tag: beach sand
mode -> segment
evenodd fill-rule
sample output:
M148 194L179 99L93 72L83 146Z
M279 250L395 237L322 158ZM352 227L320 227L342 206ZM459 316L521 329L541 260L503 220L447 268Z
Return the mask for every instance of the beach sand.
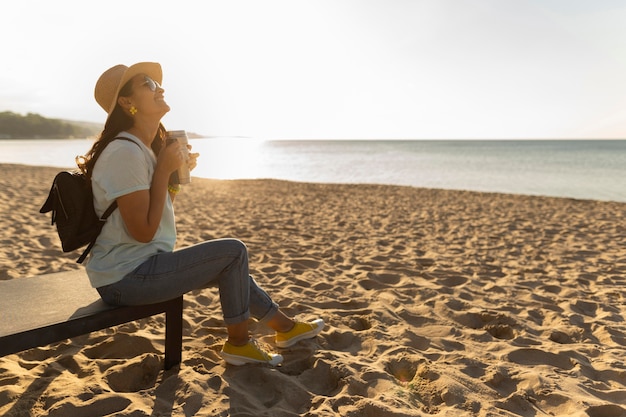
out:
M182 366L162 371L164 318L157 316L0 359L0 416L379 416L570 416L611 417L626 416L626 204L498 194L420 189L394 186L310 184L271 180L216 181L195 178L176 200L180 247L213 238L237 237L249 245L251 273L288 313L302 319L323 318L328 325L320 336L283 350L283 366L227 366L217 354L226 335L216 289L191 292L185 298ZM77 268L77 253L63 254L49 217L38 213L57 169L2 164L0 182L0 278L5 280ZM272 347L271 331L251 321L251 333Z

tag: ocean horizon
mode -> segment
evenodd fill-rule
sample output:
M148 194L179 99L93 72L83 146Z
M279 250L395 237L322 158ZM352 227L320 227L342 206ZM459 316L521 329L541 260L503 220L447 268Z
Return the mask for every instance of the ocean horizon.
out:
M503 193L626 202L626 187L622 184L626 174L626 140L264 140L237 137L195 139L189 140L195 151L201 153L197 167L191 176L219 179L254 179L267 178L302 182L403 185L416 187ZM0 140L0 163L9 163L66 168L75 167L74 157L85 153L93 143L91 139L55 140Z

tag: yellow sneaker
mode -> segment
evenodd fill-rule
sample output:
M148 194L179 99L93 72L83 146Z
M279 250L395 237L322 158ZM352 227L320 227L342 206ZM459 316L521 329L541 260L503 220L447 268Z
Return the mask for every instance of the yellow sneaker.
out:
M252 363L265 363L275 367L283 361L282 355L265 352L253 338L246 345L240 346L235 346L226 341L220 354L227 363L237 366Z
M325 325L323 319L316 319L309 323L297 322L291 330L287 332L276 332L275 341L277 346L281 348L286 348L292 346L302 340L313 338L319 334L323 329Z

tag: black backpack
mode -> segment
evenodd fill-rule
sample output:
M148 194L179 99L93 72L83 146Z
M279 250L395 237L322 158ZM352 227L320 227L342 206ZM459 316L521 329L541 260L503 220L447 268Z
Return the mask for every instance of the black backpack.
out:
M63 251L70 252L88 245L76 263L82 263L92 248L107 219L117 207L116 200L110 205L100 218L96 215L93 203L93 196L90 180L81 172L61 171L55 177L47 199L41 208L40 213L52 212L51 225L56 224L57 232L60 238ZM121 139L136 143L127 138L119 137L112 140Z

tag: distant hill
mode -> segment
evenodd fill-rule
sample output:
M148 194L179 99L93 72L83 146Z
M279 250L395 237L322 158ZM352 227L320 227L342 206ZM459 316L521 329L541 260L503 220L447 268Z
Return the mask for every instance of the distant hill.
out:
M59 119L49 119L37 114L29 113L26 116L11 112L0 112L0 139L51 139L86 138L96 137L102 132L103 124L90 122L75 121ZM187 132L189 138L202 138L207 136L191 132Z
M0 139L48 139L71 138L86 138L98 135L102 130L102 124L95 123L74 121L55 119L49 119L37 114L31 113L24 115L11 112L0 112Z

